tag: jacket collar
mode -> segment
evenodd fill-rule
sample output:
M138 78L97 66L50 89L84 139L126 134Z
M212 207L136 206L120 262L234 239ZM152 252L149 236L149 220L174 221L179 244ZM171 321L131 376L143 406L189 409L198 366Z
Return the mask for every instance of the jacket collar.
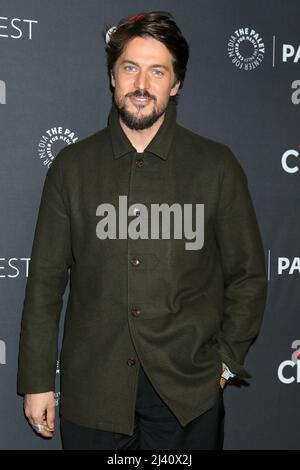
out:
M144 151L152 153L165 160L167 159L174 133L176 121L176 105L173 101L169 100L164 120L157 132ZM133 146L121 127L119 120L119 114L117 108L113 101L108 119L108 128L110 132L113 152L113 157L117 159L130 152L136 152L136 150Z

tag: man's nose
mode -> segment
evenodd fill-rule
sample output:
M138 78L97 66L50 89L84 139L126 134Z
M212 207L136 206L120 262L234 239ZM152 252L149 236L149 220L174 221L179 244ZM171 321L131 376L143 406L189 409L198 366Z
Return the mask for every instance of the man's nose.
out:
M149 78L147 74L147 72L140 71L136 76L135 78L134 85L136 88L143 89L148 89L150 86Z

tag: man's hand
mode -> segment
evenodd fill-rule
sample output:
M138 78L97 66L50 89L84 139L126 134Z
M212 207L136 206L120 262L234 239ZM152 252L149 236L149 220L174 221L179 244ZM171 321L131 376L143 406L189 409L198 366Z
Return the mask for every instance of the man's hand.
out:
M33 428L37 432L44 437L48 437L52 438L54 432L55 414L55 402L54 391L49 392L32 394L26 394L24 398L24 409L25 415ZM37 425L42 425L39 430Z
M221 377L220 380L220 386L223 390L225 388L227 381L225 378ZM227 365L226 364L222 362L222 373L227 367Z

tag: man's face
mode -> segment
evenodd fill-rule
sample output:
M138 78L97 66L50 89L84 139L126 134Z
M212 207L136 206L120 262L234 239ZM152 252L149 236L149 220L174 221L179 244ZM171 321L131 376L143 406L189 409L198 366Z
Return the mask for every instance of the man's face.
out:
M130 129L141 130L151 127L165 111L169 101L170 97L176 95L180 85L180 81L174 86L175 78L171 54L164 44L150 37L135 37L127 43L121 55L116 62L114 68L114 72L111 77L112 85L114 88L114 100L123 121Z

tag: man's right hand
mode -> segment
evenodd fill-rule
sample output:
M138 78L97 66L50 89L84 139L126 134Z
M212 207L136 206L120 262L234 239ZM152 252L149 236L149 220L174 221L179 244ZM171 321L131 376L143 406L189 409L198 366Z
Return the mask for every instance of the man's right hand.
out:
M52 437L54 432L55 416L55 402L54 391L49 392L30 394L25 394L24 399L24 409L25 415L33 428L37 432L44 437ZM33 426L38 424L42 425L40 432Z

